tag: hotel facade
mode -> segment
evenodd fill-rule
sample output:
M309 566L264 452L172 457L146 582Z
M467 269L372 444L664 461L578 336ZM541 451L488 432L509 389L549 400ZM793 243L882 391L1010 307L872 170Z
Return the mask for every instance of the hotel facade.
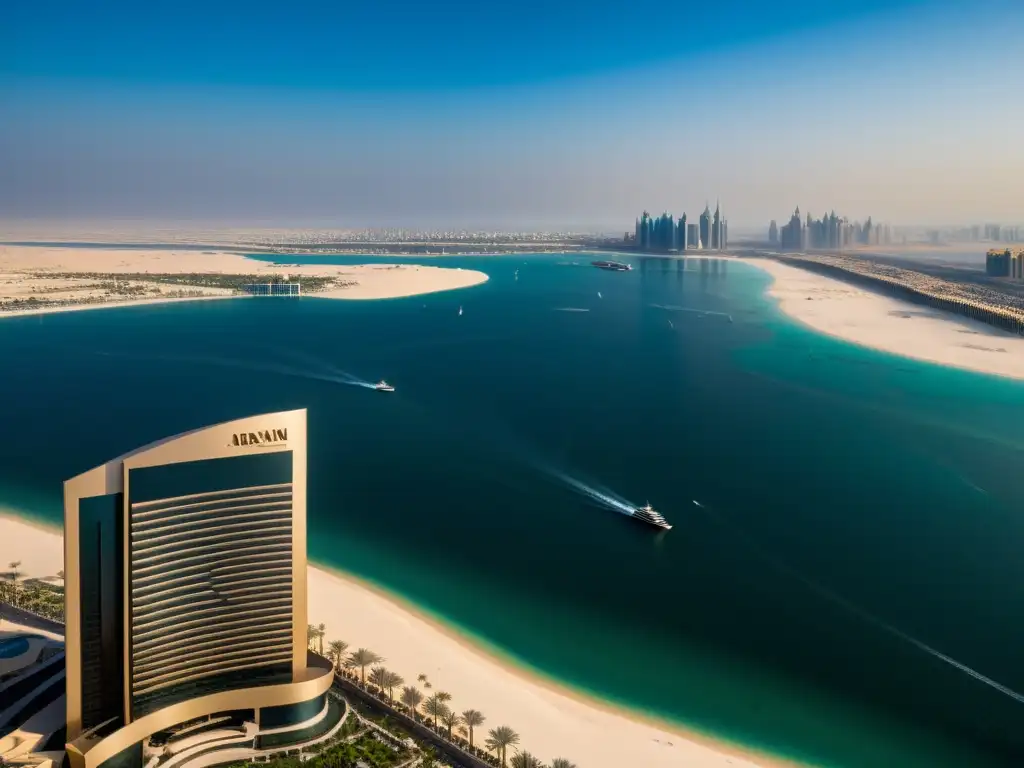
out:
M65 482L65 557L67 753L71 768L164 768L247 759L328 738L339 726L340 709L328 692L334 677L330 663L307 652L306 535L306 411L301 410L250 417L189 432L138 449Z

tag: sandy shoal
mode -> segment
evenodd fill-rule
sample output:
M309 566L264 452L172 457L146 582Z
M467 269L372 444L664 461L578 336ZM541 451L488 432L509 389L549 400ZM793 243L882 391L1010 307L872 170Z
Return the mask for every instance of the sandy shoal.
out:
M446 267L376 262L358 265L321 265L273 264L249 258L239 253L218 251L20 246L0 245L0 275L9 295L24 298L29 294L19 288L17 281L36 284L43 282L64 290L63 295L74 297L74 279L57 278L57 275L94 273L106 275L123 274L176 274L209 273L231 275L287 276L292 279L307 277L326 277L338 280L339 286L310 295L330 299L381 299L405 297L469 287L485 282L489 277L483 272ZM107 307L162 303L220 297L227 292L222 289L180 287L208 294L203 297L169 298L157 296L150 298L0 312L1 317Z
M521 745L546 762L563 755L583 768L680 768L716 768L720 766L748 768L786 763L741 753L740 749L624 712L590 697L579 695L482 651L449 629L400 600L354 578L318 567L308 568L309 623L326 625L325 644L334 638L347 641L351 650L364 646L386 658L385 666L403 676L407 684L415 684L419 673L428 675L433 691L444 690L453 696L451 704L458 712L472 707L485 713L486 721L477 734L506 723L521 735ZM63 546L60 531L18 517L13 511L0 511L0 564L21 559L20 571L28 578L51 576L63 567Z
M737 259L766 271L774 280L767 294L778 300L780 309L792 318L817 331L852 343L901 356L1013 379L1024 379L1024 338L966 318L870 292L849 284L770 259Z

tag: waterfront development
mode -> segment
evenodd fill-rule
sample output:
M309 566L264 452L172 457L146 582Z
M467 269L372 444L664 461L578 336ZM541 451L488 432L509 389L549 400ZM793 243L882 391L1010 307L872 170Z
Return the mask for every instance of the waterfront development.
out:
M1012 573L1020 543L1013 515L1024 488L1011 466L1024 447L1014 427L1024 384L886 354L817 334L780 312L827 314L845 284L780 262L746 263L732 258L618 258L634 267L623 274L588 267L590 260L528 255L446 260L450 270L488 275L474 287L385 302L343 302L320 299L221 301L17 317L0 324L0 352L22 362L0 384L19 443L0 446L0 500L15 513L58 525L61 480L154 438L245 415L302 407L309 409L309 556L309 623L325 625L324 638L371 650L406 681L425 675L435 688L515 730L524 748L548 761L565 754L583 767L767 764L945 766L1010 766L1024 754L1018 724L1024 671L1013 649L1024 630L1017 615L997 608L1014 600ZM53 575L60 561L28 567L31 553L60 552L59 538L10 527L0 538L0 557L32 576ZM893 317L880 296L856 304L876 339L920 318ZM664 535L629 518L648 497L674 528ZM249 264L243 274L297 270L293 254ZM397 384L387 398L351 383L356 378ZM354 259L318 259L311 269L352 270ZM90 440L59 440L69 422ZM624 512L606 499L619 496L631 502ZM608 392L630 408L608 408ZM397 259L411 273L415 259Z
M835 254L799 254L788 253L772 256L782 262L881 291L898 299L927 306L982 322L1015 334L1024 335L1024 294L998 287L945 279L851 255Z

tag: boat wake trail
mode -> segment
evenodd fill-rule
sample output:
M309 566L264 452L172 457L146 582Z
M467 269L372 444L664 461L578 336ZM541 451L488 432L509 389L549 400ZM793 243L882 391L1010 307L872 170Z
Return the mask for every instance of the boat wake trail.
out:
M274 349L279 354L302 360L305 364L320 369L319 371L309 371L305 369L301 369L314 378L319 378L347 385L375 389L375 384L336 367L332 364L313 355L296 350L283 349Z
M649 304L653 308L661 309L672 312L687 312L702 315L718 316L727 318L731 320L731 315L724 312L683 307L675 305Z
M562 307L557 307L552 311L569 312L588 312L591 310L588 308Z
M550 467L536 465L539 469L550 477L593 504L611 511L616 511L626 515L632 515L637 507L609 490L591 485L575 478L560 470Z
M165 355L154 356L132 355L133 360L147 360L214 366L223 368L275 374L285 376L323 381L338 384L373 389L375 385L360 378L329 365L319 371L272 361L257 361L220 357ZM97 352L105 356L114 356L109 353Z
M778 571L783 573L800 582L809 589L825 599L841 607L870 624L903 641L1018 702L1024 703L1024 696L919 640L850 601L829 588L813 580L786 563L751 538L740 526L695 500L693 504L705 511L711 519L728 528L739 538L762 560Z
M557 466L558 462L548 454L539 450L537 446L525 441L503 422L487 418L477 414L451 414L452 418L442 419L446 429L458 431L474 449L488 449L500 453L517 465L534 471L585 500L592 506L632 516L638 506L603 486L574 477ZM436 410L433 415L438 416Z

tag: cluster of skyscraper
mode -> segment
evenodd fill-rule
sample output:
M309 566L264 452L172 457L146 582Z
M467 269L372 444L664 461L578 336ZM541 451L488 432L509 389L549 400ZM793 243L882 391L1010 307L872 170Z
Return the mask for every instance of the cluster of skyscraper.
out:
M687 216L684 212L677 222L671 214L665 212L659 217L653 217L646 211L637 219L634 234L626 233L625 240L639 250L646 251L684 251L688 249L726 250L728 241L728 225L721 213L720 205L716 204L716 208L713 214L707 204L697 223L687 223Z
M980 242L984 241L1008 243L1024 243L1024 226L993 224L985 224L972 226L927 230L929 243L936 245L959 242Z
M986 224L983 229L983 233L980 239L1016 243L1024 241L1024 227L993 224ZM977 227L973 227L972 232L975 236L971 239L978 240L976 233Z
M851 222L847 219L838 216L833 212L816 221L808 212L805 222L797 207L789 222L780 229L773 219L769 228L769 241L785 250L800 251L808 249L840 249L852 245L886 244L891 242L891 232L888 225L882 226L874 225L870 217L864 222Z
M1024 281L1024 249L1016 249L1007 248L1003 249L990 249L986 255L986 274L993 277L1007 277L1017 281Z

